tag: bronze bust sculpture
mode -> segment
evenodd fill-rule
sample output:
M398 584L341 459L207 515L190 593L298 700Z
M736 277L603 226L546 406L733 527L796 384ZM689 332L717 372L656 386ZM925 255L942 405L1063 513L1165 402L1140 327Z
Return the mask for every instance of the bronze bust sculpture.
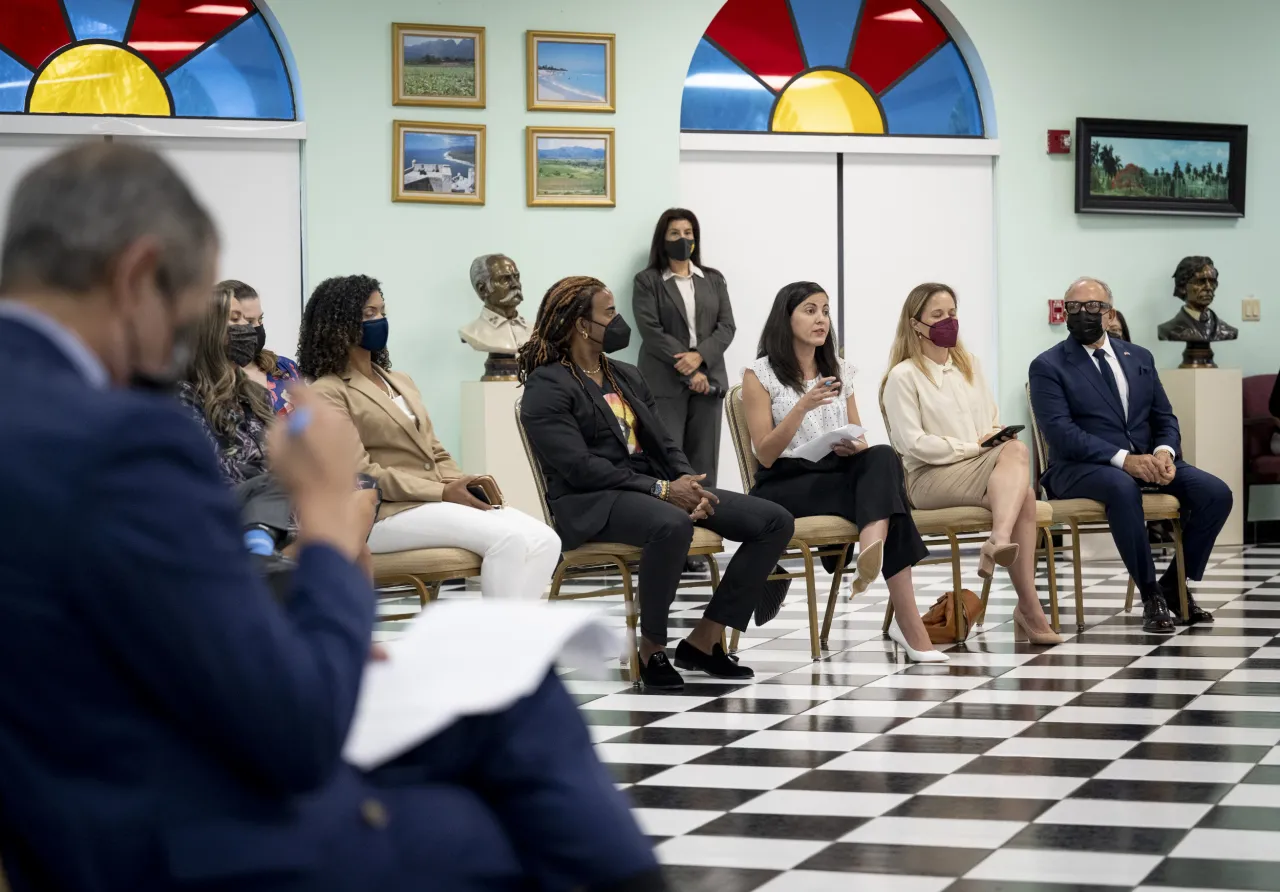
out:
M1224 322L1210 307L1215 295L1218 282L1218 273L1211 258L1204 256L1188 256L1181 260L1173 275L1175 283L1173 295L1184 300L1184 306L1175 317L1157 327L1158 340L1187 342L1180 368L1216 368L1210 342L1238 339L1238 329Z
M488 353L483 381L516 380L516 354L530 336L530 328L517 311L523 297L519 271L511 259L501 253L478 256L470 266L470 280L473 288L485 306L478 318L459 331L460 338L478 352Z

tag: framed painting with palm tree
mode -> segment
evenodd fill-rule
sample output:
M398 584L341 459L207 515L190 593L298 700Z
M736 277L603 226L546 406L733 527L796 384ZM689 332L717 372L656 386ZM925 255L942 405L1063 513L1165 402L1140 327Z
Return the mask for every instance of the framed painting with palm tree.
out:
M1248 129L1245 125L1182 123L1118 119L1079 118L1074 149L1076 153L1076 188L1075 209L1077 213L1101 213L1243 217L1245 213L1245 182Z

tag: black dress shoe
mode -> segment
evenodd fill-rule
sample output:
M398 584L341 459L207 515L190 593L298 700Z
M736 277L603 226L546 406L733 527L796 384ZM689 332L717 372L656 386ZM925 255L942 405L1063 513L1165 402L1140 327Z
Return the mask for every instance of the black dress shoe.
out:
M1214 619L1212 614L1198 605L1188 589L1188 620L1184 621L1181 614L1180 603L1176 591L1172 593L1166 593L1166 600L1168 604L1180 605L1171 611L1175 624L1181 626L1190 626L1198 624L1212 624Z
M642 665L640 670L641 680L646 690L663 691L678 691L683 689L684 685L683 679L672 666L665 652L659 651L652 655L646 663Z
M1143 600L1143 631L1158 634L1173 634L1176 630L1163 595L1154 594Z
M754 671L748 667L740 665L734 658L727 654L719 642L713 645L712 654L703 653L684 639L676 648L675 663L678 668L688 671L701 671L712 677L726 679L748 679L754 677Z
M708 576L708 569L706 559L701 557L690 557L685 560L684 574L691 574L703 577Z

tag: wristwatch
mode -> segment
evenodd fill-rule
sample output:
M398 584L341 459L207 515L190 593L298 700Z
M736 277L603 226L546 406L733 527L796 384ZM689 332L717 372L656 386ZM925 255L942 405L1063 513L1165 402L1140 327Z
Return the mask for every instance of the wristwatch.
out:
M650 489L651 496L666 501L669 491L669 482L660 480L656 480Z

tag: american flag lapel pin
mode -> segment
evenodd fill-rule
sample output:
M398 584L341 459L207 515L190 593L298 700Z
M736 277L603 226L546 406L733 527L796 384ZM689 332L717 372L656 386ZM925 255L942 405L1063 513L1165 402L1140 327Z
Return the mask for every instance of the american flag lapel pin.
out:
M1131 355L1130 352L1126 351L1124 351L1123 354L1125 356L1129 356Z

